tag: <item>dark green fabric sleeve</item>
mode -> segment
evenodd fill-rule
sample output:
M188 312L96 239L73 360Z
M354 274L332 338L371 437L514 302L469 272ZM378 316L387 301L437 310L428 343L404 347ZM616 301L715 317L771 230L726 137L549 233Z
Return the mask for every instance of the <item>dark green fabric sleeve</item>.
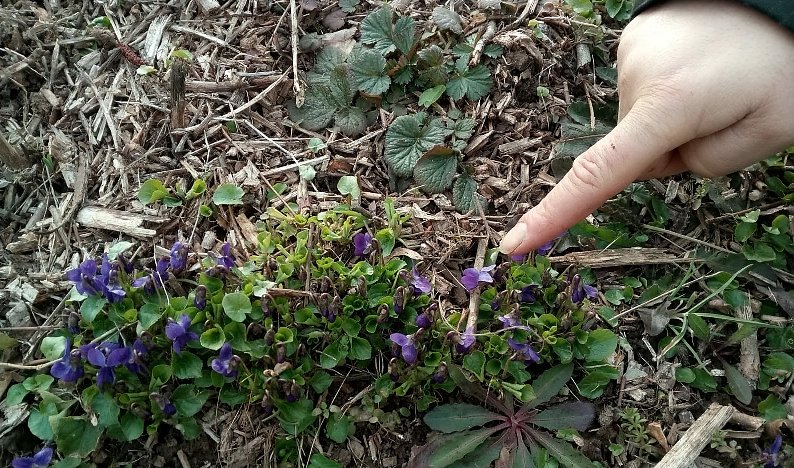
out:
M785 27L794 32L794 0L741 0L742 3L751 7L768 16ZM635 0L635 6L633 16L635 16L652 5L660 3L663 0Z

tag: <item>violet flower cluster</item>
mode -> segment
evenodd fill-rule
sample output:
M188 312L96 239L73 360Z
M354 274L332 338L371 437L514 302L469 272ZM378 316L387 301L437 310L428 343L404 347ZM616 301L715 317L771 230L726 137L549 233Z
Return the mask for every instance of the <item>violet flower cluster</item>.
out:
M52 376L64 382L71 383L76 382L85 375L85 361L97 369L96 380L97 387L102 388L114 384L116 380L116 369L123 365L132 372L141 373L145 370L144 359L148 350L140 339L136 339L132 345L125 346L112 342L104 342L100 344L86 344L72 350L68 339L62 358L53 364L50 370Z
M45 447L31 457L21 457L15 458L12 462L12 468L44 468L49 466L52 459L53 451L50 447Z

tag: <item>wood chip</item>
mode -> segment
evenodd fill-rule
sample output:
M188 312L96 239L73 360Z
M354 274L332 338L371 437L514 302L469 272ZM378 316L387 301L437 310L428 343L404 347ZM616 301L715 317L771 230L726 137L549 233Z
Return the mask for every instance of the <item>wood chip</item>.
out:
M720 430L736 411L732 406L723 406L713 402L704 414L699 417L695 422L657 465L666 468L688 468L692 466L694 461L705 447L709 443L716 432Z
M574 264L594 268L601 268L625 266L662 264L689 263L696 260L689 258L682 258L678 256L667 253L664 249L652 248L625 248L600 251L577 252L548 258L552 264Z
M155 230L142 227L145 222L162 223L164 219L95 206L88 206L81 209L77 214L76 218L77 222L86 227L121 232L136 237L146 238L152 237L156 234Z

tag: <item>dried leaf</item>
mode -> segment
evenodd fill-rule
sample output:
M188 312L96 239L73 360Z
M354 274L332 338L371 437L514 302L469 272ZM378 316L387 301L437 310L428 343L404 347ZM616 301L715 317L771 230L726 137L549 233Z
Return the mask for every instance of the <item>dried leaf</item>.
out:
M432 19L434 23L442 29L449 30L456 34L462 34L463 30L461 18L458 14L442 6L436 6L432 13Z

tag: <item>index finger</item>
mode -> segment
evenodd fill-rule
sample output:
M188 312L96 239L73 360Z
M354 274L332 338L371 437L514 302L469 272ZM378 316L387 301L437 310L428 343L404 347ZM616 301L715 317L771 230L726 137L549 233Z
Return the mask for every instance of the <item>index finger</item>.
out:
M621 191L651 167L660 156L685 143L683 122L666 126L660 124L663 120L658 108L654 110L650 103L636 102L632 108L611 132L574 160L572 168L539 204L526 213L503 239L500 245L500 252L507 254L524 254L539 247L589 215L610 198Z

